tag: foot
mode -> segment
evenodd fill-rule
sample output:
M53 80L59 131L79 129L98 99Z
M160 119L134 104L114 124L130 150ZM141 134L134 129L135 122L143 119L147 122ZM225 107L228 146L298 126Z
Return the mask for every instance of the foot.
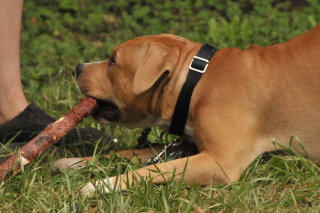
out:
M24 111L11 120L3 124L0 124L0 143L5 144L6 142L15 143L21 143L23 144L30 140L40 132L45 129L48 125L56 120L44 112L38 107L34 104L30 104ZM66 142L89 141L96 141L100 139L104 141L109 141L110 137L105 132L92 128L75 128L62 139Z

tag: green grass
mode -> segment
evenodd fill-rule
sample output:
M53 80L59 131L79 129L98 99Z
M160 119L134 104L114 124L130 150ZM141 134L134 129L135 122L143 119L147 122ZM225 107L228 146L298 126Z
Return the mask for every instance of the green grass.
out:
M226 0L211 0L165 1L161 3L151 0L138 1L134 0L103 1L95 0L29 0L24 2L23 21L21 40L21 66L24 89L29 102L33 101L50 114L56 117L61 116L83 97L77 87L74 75L74 68L76 64L88 61L102 60L108 57L113 47L131 38L142 35L168 33L173 33L198 42L209 43L219 48L237 46L245 48L254 43L265 46L284 41L311 29L320 19L320 0L296 1L264 0L242 0L238 1ZM97 192L92 198L84 198L78 192L87 181L115 175L142 166L114 156L110 159L99 158L106 150L105 145L87 144L81 145L55 148L40 157L25 168L23 172L0 184L0 212L77 212L92 211L103 212L194 212L198 207L206 212L320 212L320 169L310 161L291 150L289 155L271 155L267 159L259 157L244 171L240 181L228 185L188 186L184 183L171 181L165 185L155 186L149 181L140 180L135 188L131 188L125 193L112 193L108 196ZM141 129L129 130L123 127L113 126L102 126L87 118L80 126L84 127L89 126L105 129L112 135L118 138L121 143L116 144L116 148L133 147L141 133ZM103 163L97 165L96 161L84 168L77 170L69 170L65 173L53 168L52 164L61 157L91 155L96 147L96 159ZM156 134L152 138L157 141Z

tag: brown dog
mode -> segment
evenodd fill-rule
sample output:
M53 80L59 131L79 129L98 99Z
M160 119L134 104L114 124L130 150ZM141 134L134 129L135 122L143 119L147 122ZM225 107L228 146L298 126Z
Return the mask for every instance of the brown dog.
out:
M142 168L133 172L145 178L151 175L154 183L165 183L175 170L175 179L180 179L187 162L184 180L189 184L195 182L202 185L208 184L212 181L216 183L224 183L237 180L242 172L259 154L277 149L270 141L273 139L287 147L291 135L298 135L312 160L319 163L320 157L320 23L314 29L284 43L262 48L256 45L244 50L237 48L223 48L216 53L210 62L208 69L200 80L193 93L191 100L186 133L194 137L200 154ZM202 45L173 35L161 35L140 37L129 41L114 49L110 60L85 64L77 68L79 87L84 94L101 100L99 110L95 116L100 121L106 123L112 122L127 124L137 124L141 126L164 125L170 120L180 91L186 79L189 64ZM65 168L82 160L90 160L90 158L60 159L56 165ZM127 182L132 183L132 174L120 176L118 188L125 189ZM134 151L145 159L151 157L154 153L147 149ZM90 183L82 189L86 194L95 190L94 185ZM103 181L114 187L115 177ZM132 151L124 151L119 153L126 156L132 156ZM297 150L302 151L297 144L292 144ZM159 170L160 174L154 170Z

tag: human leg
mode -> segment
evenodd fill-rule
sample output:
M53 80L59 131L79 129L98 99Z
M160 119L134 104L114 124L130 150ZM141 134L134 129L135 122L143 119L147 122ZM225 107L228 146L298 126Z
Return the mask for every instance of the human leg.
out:
M55 119L48 115L34 104L29 105L24 94L22 87L20 71L20 35L23 1L24 0L0 0L0 83L0 143L4 144L8 141L15 142L25 142L29 140L55 120ZM109 137L105 132L92 128L87 128L74 130L64 138L68 142L83 140L97 140L101 138L105 141L109 141Z
M12 0L8 1L0 1L0 72L0 124L10 120L21 112L27 107L28 103L23 92L21 81L20 72L20 35L21 19L23 0Z

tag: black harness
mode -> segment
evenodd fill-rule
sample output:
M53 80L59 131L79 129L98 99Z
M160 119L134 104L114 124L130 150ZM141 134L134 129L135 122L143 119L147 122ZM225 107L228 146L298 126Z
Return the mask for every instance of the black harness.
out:
M146 165L157 163L161 160L162 155L166 153L167 150L172 148L178 145L182 142L182 139L189 111L189 107L193 91L201 77L206 71L210 61L214 54L216 53L217 49L205 43L200 49L197 55L193 57L193 58L189 66L189 71L185 82L180 92L175 108L169 128L169 134L172 134L180 136L180 140L179 141L166 144L163 150L157 155L153 157L147 161Z

